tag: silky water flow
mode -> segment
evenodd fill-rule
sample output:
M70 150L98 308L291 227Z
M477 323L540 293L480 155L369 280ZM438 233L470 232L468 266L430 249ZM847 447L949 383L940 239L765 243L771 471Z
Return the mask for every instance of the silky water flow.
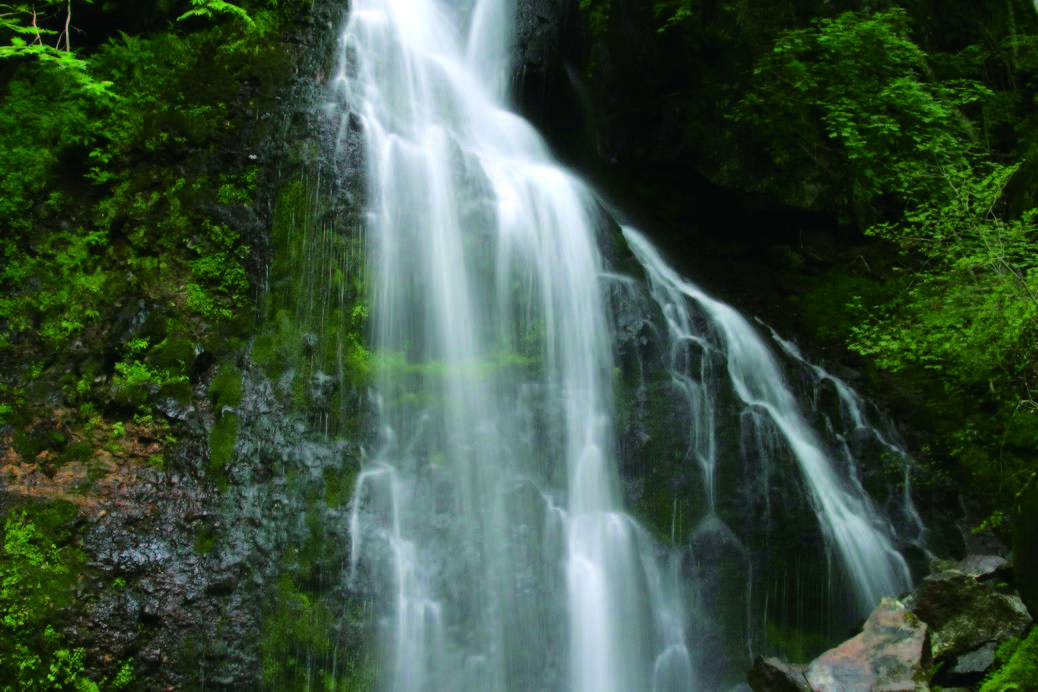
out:
M705 675L702 669L726 666L697 655L697 633L722 631L691 619L713 617L688 590L688 551L666 546L623 511L617 464L614 343L606 284L613 279L598 246L611 227L585 184L555 163L538 133L506 106L514 6L506 0L353 0L343 37L336 103L359 120L365 142L367 226L380 432L358 479L351 511L351 576L379 586L379 642L386 666L381 685L392 690L566 690L589 692L709 690L732 676ZM862 611L909 584L905 563L867 496L841 477L800 415L767 346L744 319L675 276L641 235L628 230L626 238L650 280L649 293L667 319L659 338L670 343L707 338L727 362L731 384L747 407L771 418L797 460L822 532ZM718 457L707 392L687 437L704 449L696 458L709 488ZM711 313L714 337L697 336L679 314L689 300ZM701 525L724 525L710 489ZM695 372L678 372L671 362L669 372L694 384ZM746 581L745 611L753 607L752 582Z

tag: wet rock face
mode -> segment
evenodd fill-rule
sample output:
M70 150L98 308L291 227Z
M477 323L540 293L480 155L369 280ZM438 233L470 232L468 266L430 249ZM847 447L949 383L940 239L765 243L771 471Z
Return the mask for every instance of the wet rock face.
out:
M576 84L576 74L583 62L584 40L579 12L578 0L518 0L516 7L516 39L513 57L513 94L519 112L534 124L557 150L571 150L581 137L584 124L581 101Z
M137 677L147 689L182 689L188 681L178 660L193 646L202 654L221 649L220 656L206 656L195 664L209 667L215 684L256 682L255 661L248 645L257 625L256 613L234 595L234 586L246 575L242 564L225 564L211 556L198 553L197 535L220 528L216 495L187 478L168 475L140 486L92 522L83 542L95 577L83 589L93 591L93 602L68 630L76 642L103 660L123 661L133 657L137 666Z
M957 657L951 670L951 675L957 677L975 676L979 678L993 665L997 648L996 642L987 642L976 650L968 652Z
M927 691L929 687L927 680L931 659L927 625L915 618L904 604L892 599L885 599L869 617L862 634L827 652L810 664L806 675L812 689L818 692Z
M330 613L357 609L359 590L371 589L363 579L348 585L343 570L349 544L346 503L357 468L355 444L327 439L311 430L305 419L282 404L269 380L245 373L242 402L234 409L241 422L234 456L226 468L226 487L219 489L206 474L205 437L186 440L163 473L153 470L94 508L81 542L91 571L77 594L83 604L66 629L74 644L86 648L92 659L113 662L114 670L132 658L139 689L257 689L272 682L264 677L265 657L280 633L271 630L271 596L288 573L296 582L322 582L318 597ZM330 636L342 654L363 646L371 634L355 618L344 620ZM309 516L324 516L323 532L316 537ZM303 557L299 552L316 546L329 549Z

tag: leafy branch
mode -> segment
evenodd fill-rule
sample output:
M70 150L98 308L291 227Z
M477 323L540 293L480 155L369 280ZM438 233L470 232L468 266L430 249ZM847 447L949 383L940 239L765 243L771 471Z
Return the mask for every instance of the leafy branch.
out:
M113 97L111 90L113 82L94 79L88 72L88 62L73 53L71 46L71 0L42 0L42 6L64 5L64 17L58 21L58 30L41 25L40 11L35 3L0 6L0 10L5 10L0 16L0 35L8 34L9 45L0 45L0 59L33 58L45 67L58 70L70 77L77 90L92 98ZM44 37L57 35L57 39L52 47L45 41ZM58 15L51 15L44 19L53 19Z

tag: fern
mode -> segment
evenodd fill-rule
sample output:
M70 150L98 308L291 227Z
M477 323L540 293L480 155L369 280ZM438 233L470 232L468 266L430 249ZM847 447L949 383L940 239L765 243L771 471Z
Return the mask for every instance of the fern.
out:
M245 22L250 27L255 27L254 21L244 9L236 5L220 0L190 0L193 8L177 18L179 22L194 17L199 17L211 19L219 14L230 15Z

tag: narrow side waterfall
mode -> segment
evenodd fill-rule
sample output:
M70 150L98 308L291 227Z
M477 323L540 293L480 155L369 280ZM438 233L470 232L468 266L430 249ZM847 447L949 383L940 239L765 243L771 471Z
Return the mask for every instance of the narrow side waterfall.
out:
M790 387L785 383L778 361L747 320L730 307L706 295L700 288L676 275L643 236L630 228L623 233L648 275L653 296L664 313L672 346L678 350L687 342L695 342L703 351L702 359L723 362L730 383L744 411L753 421L754 427L773 426L795 456L818 521L853 587L857 615L864 618L883 596L910 589L911 579L907 562L895 548L894 529L875 520L879 515L861 486L841 477L814 430L805 422ZM857 419L857 426L864 426L859 407L843 383L834 379L843 402ZM709 411L716 407L710 389L699 386L696 394L706 400L696 402L697 409ZM714 445L699 454L709 477L714 466ZM704 313L706 325L696 325L689 307L690 300ZM671 366L674 378L688 377L674 357ZM787 353L799 359L799 354L790 343L782 343ZM707 480L711 492L707 502L713 515L713 480ZM815 367L816 376L824 374Z
M376 595L385 689L613 692L716 690L738 687L752 654L790 651L797 636L817 647L885 596L909 587L902 534L914 515L905 489L903 511L875 505L859 479L850 437L841 463L829 450L835 429L821 430L781 374L788 361L810 368L789 343L780 362L745 318L674 274L642 236L616 228L584 183L557 165L533 127L507 109L512 4L506 0L353 0L342 40L341 70L334 81L343 127L360 127L366 155L366 231L378 378L372 397L379 419L378 443L369 450L351 503L349 581ZM600 248L627 244L648 283L620 273L624 260ZM860 407L851 414L863 439L875 437ZM906 461L896 444L883 437L900 466ZM837 407L859 406L846 388ZM628 348L621 335L637 334Z

